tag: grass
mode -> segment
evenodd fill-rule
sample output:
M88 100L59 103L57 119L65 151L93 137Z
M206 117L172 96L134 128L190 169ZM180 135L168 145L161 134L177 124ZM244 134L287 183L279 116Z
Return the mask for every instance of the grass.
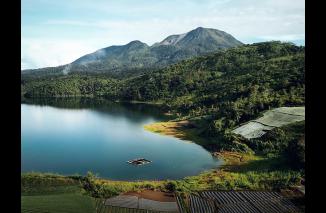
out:
M22 187L21 196L21 212L32 212L39 213L37 212L62 213L95 213L95 200L86 194L82 187L82 185L77 177L68 177L60 175L55 174L43 173L23 173L21 176L21 183Z
M40 195L44 194L47 195L52 194L75 193L81 193L81 185L78 179L70 178L60 175L56 174L44 173L35 173L23 173L21 176L21 188L22 186L21 195Z
M21 212L31 212L35 213L39 212L60 213L95 213L95 203L94 199L88 196L80 194L73 193L69 194L62 193L64 194L41 195L27 196L21 196Z
M164 135L167 135L175 137L183 140L192 141L207 148L210 144L215 142L208 140L210 139L205 139L199 136L201 132L202 131L200 127L198 127L198 122L195 122L187 120L181 120L179 121L175 121L159 122L146 125L144 127L145 130Z
M145 125L144 128L146 130L156 133L173 136L182 139L189 139L189 135L185 131L181 131L181 130L185 130L185 126L187 125L187 122L174 122L168 121L170 122L159 122L151 124Z
M190 189L190 191L203 190L245 190L243 189L252 190L276 190L287 189L293 186L298 185L303 174L299 171L294 171L288 168L284 163L284 159L278 156L261 156L244 153L229 152L223 151L225 152L214 153L214 155L224 160L224 165L220 168L207 171L195 176L187 177L182 180L178 181L179 186L176 189Z

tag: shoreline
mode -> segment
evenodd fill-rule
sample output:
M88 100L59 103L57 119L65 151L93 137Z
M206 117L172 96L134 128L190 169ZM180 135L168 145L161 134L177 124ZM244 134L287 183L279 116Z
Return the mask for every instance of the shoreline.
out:
M90 192L98 194L100 196L107 197L124 192L131 191L148 189L152 190L165 191L172 184L178 192L189 192L199 190L239 190L243 189L252 190L276 190L288 189L299 184L300 180L303 176L302 172L289 169L283 170L279 167L282 163L278 157L262 156L251 153L244 153L225 151L210 151L204 147L210 142L209 139L202 138L198 133L200 133L199 126L189 120L180 120L178 121L172 121L152 123L142 126L146 131L171 136L203 146L206 150L210 152L212 156L223 160L222 164L217 168L213 168L205 170L195 175L173 180L168 179L160 180L114 180L93 175L89 177L80 175L73 176L86 185L91 184ZM30 181L37 179L42 179L46 180L50 174L34 173L27 172L21 174L23 180L26 177L31 177L26 184L28 187ZM71 179L73 175L62 175L63 178ZM102 190L98 191L99 187Z
M168 136L172 136L181 140L188 141L202 146L205 144L204 139L199 137L196 133L196 127L188 120L183 120L179 121L175 121L159 122L148 124L143 126L145 130L155 133ZM202 148L206 149L213 157L221 159L223 163L220 168L225 168L238 167L243 164L248 163L247 161L260 159L262 157L252 154L245 153L226 151L215 151L209 150L204 147ZM213 170L211 169L206 171ZM217 169L212 169L215 170Z

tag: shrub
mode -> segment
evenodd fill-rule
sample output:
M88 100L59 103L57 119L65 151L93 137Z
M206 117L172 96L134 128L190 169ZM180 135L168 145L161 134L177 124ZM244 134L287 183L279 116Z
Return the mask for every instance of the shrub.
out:
M168 181L165 185L165 189L170 192L175 192L177 187L177 183L174 181Z
M287 155L290 162L292 166L298 169L303 169L305 164L305 141L304 136L297 140L291 140L286 150L285 151L285 155Z

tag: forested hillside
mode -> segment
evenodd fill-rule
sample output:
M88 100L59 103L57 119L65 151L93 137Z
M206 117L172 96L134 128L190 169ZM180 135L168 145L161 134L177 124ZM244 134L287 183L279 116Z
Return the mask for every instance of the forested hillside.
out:
M104 96L115 99L146 101L164 101L174 109L182 113L201 114L215 109L217 105L235 109L245 107L253 112L247 112L248 116L255 111L260 111L269 107L275 107L283 105L291 105L304 104L304 47L298 47L288 43L269 42L243 46L207 56L184 61L172 66L135 77L119 80L102 75L81 74L73 73L69 75L56 77L32 79L22 79L22 94L28 97L83 96ZM237 117L241 120L242 115L231 115L231 117Z
M44 77L36 79L22 79L22 94L26 97L92 96L100 96L114 100L156 102L163 103L166 108L180 117L191 119L200 116L206 116L201 133L207 137L219 137L228 138L229 130L242 123L259 116L262 111L275 107L286 106L300 106L305 104L305 49L289 43L273 42L265 42L248 45L244 45L213 54L186 60L174 65L158 70L149 71L134 77L129 77L118 79L101 75L90 75L73 73L68 75L48 78ZM247 149L241 145L238 149Z

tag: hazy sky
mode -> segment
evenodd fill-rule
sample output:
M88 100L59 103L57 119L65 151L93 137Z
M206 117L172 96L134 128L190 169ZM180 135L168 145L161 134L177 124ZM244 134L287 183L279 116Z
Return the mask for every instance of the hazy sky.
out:
M245 43L251 43L270 40L290 41L300 45L304 45L305 37L305 5L304 0L26 0L25 0L22 0L22 48L21 63L22 69L37 68L48 66L55 66L69 63L83 55L111 45L125 44L133 40L139 40L149 45L162 40L169 35L185 33L199 26L218 29L229 33L239 40Z

